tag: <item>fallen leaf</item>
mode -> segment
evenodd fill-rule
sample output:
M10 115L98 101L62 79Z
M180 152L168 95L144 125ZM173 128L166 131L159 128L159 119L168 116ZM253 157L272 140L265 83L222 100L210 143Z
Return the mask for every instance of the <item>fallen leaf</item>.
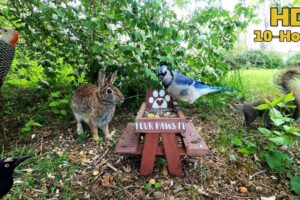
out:
M111 181L113 180L113 177L112 177L108 175L106 177L105 175L101 181L101 185L105 187L109 186Z
M49 191L46 184L43 184L42 187L42 192L45 194L47 194Z
M89 153L90 155L94 153L93 150L90 150Z

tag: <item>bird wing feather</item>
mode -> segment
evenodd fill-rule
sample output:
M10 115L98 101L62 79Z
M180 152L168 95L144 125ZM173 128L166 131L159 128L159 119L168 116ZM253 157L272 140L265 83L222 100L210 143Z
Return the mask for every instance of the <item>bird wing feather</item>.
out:
M189 78L177 72L173 71L174 77L174 79L177 84L184 85L190 85L188 86L199 84L203 84L203 83L194 79Z

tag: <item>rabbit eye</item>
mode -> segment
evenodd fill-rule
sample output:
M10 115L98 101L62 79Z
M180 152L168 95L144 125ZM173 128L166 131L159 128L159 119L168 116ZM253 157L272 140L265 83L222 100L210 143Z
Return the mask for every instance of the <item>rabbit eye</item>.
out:
M112 92L113 91L109 88L106 90L107 94L111 94Z
M6 167L4 168L7 168L11 165L8 164L3 165Z

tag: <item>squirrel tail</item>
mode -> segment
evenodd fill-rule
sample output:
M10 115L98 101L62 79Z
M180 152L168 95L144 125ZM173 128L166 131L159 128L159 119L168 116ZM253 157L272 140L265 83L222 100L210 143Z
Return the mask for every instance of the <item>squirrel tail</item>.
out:
M291 68L289 68L285 70L282 72L281 73L277 79L276 82L283 90L285 93L294 92L294 93L299 91L300 93L299 89L298 91L294 91L291 81L297 76L300 76L300 67L297 68L295 67Z
M277 79L276 82L282 89L284 93L286 93L293 92L295 97L296 111L295 109L294 118L296 119L300 117L300 85L294 82L293 79L299 76L300 78L300 67L299 66L295 67L289 68L280 73L280 74Z

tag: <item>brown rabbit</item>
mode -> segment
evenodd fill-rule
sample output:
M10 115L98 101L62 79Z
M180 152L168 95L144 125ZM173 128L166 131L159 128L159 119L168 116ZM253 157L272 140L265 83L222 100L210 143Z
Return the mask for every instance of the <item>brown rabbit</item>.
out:
M83 131L81 122L83 121L88 124L93 134L93 139L97 141L99 140L98 132L98 128L102 129L108 139L112 137L109 132L108 125L114 115L116 104L124 102L124 97L120 90L113 85L117 75L117 71L113 72L107 79L105 70L100 69L98 75L98 87L90 84L79 87L76 91L71 101L71 108L73 112L77 122L77 133L82 135Z

